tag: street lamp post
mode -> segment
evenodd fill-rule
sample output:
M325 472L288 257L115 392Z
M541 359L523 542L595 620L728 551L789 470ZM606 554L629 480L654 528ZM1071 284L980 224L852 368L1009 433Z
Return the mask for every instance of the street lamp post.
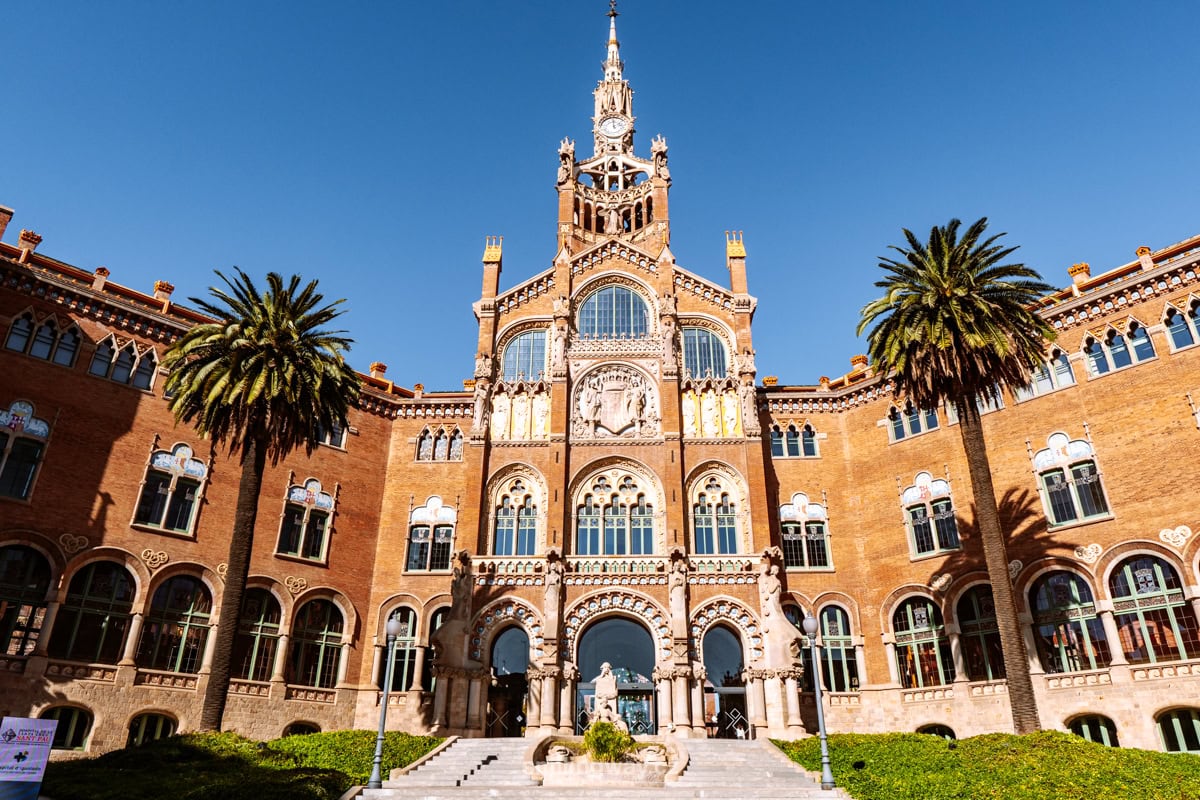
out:
M821 789L828 790L835 787L835 782L831 770L823 706L820 667L820 660L817 644L817 635L819 628L817 617L809 616L802 621L803 629L810 642L814 675L811 676L813 684L818 723L822 768Z
M396 617L391 617L386 624L386 657L385 678L382 689L382 696L377 737L375 747L372 770L368 783L368 788L377 789L382 788L381 768L382 756L385 734L386 719L395 661L395 641L405 625Z

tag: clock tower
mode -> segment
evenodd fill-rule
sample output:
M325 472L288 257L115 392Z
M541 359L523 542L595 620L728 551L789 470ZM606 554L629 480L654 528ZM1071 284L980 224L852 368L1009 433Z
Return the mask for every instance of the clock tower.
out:
M616 28L616 0L610 0L610 26L606 60L603 64L604 76L595 89L595 112L593 117L596 155L604 153L628 153L632 151L633 138L632 91L622 74L624 65L620 57Z

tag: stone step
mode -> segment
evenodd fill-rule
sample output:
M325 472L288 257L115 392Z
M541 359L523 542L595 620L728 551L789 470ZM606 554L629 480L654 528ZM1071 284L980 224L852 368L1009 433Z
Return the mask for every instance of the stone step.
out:
M496 798L545 798L549 800L610 800L617 795L623 800L751 800L758 797L767 800L845 800L846 796L836 790L824 791L817 787L807 788L785 788L748 792L732 788L712 789L664 788L640 789L583 789L531 787L490 787L446 789L439 787L409 787L404 789L388 788L377 790L364 790L361 800L492 800Z

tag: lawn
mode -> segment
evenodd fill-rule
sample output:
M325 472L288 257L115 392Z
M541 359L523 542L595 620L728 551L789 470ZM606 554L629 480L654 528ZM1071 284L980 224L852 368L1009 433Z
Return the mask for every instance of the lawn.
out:
M288 737L267 742L256 742L231 733L209 734L188 734L102 755L91 759L49 764L42 792L55 800L304 800L336 800L350 786L365 783L370 772L376 735L369 731L344 731ZM441 739L388 732L384 745L383 776L394 768L407 765L433 749Z
M1200 800L1200 756L1105 747L1066 733L1042 732L1028 735L989 734L953 742L924 734L833 734L829 740L832 767L836 783L857 800L990 800L1075 800ZM788 756L810 770L820 771L819 740L815 737L794 742L776 742Z

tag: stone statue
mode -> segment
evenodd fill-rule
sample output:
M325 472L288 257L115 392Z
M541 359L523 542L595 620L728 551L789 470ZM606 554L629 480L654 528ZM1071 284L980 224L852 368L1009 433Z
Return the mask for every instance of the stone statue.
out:
M642 417L645 407L645 390L637 385L630 385L624 391L623 402L626 418L634 424L636 429L640 432Z
M599 391L589 383L583 386L579 398L579 416L584 422L589 423L594 431L595 427L599 420L601 407L601 397Z
M565 371L565 354L567 339L567 333L565 327L556 327L553 335L552 354L552 371Z
M728 437L736 436L738 432L738 420L740 413L739 402L736 394L731 388L722 394L722 408L724 427L724 435Z
M670 292L663 292L660 296L660 313L664 315L673 315L677 312L675 295Z
M771 618L778 620L784 619L782 610L781 599L782 584L779 575L779 565L773 562L767 562L762 568L759 582L760 602L763 611L764 619Z
M512 405L512 430L510 438L517 440L529 439L529 423L530 399L527 395L522 393L514 397Z
M557 295L553 301L553 313L555 317L566 317L569 313L569 303L568 298L564 295Z
M713 391L709 390L703 393L701 400L701 413L702 435L708 439L720 436L720 430L717 407L716 396Z
M757 405L757 400L755 387L752 382L745 382L739 387L742 409L744 432L748 435L756 435L760 429Z
M477 381L474 390L474 400L473 431L480 432L484 430L488 420L488 409L487 405L488 397L488 386L486 381Z
M474 373L476 378L491 378L492 359L485 354L481 353L477 355L475 362L475 371Z
M544 439L548 437L549 433L549 398L547 392L540 392L533 397L533 434L532 438L539 439Z
M696 413L695 394L689 391L684 393L682 397L682 406L683 434L686 436L697 436L696 419Z
M508 434L510 406L510 398L504 394L499 394L493 398L492 421L491 429L493 439L508 439Z
M548 619L557 619L565 566L561 557L556 549L550 548L547 553L547 559L544 596L544 608Z
M572 177L574 165L574 142L566 138L560 143L559 153L560 161L557 177L557 184L561 185L566 182Z
M746 374L751 374L756 371L754 351L748 348L744 348L741 355L738 356L735 361L739 375Z
M662 335L663 355L664 362L668 364L674 364L675 360L675 331L673 318L669 316L664 316L661 321Z
M670 172L667 163L668 159L667 155L668 149L665 138L659 135L652 140L651 147L654 175L666 179L670 180Z
M671 619L672 636L678 638L687 636L687 626L688 622L686 594L687 590L687 560L681 550L675 549L671 555L670 572L668 576L669 596L669 611Z
M619 213L616 207L612 205L607 212L605 226L605 233L613 234L622 232L622 227Z
M592 716L592 721L605 721L625 727L618 714L617 703L618 693L616 677L611 670L611 666L607 661L601 664L601 671L594 679L594 706Z
M461 550L455 557L455 562L452 572L451 592L452 600L450 619L465 620L470 617L473 585L470 554L465 550Z

